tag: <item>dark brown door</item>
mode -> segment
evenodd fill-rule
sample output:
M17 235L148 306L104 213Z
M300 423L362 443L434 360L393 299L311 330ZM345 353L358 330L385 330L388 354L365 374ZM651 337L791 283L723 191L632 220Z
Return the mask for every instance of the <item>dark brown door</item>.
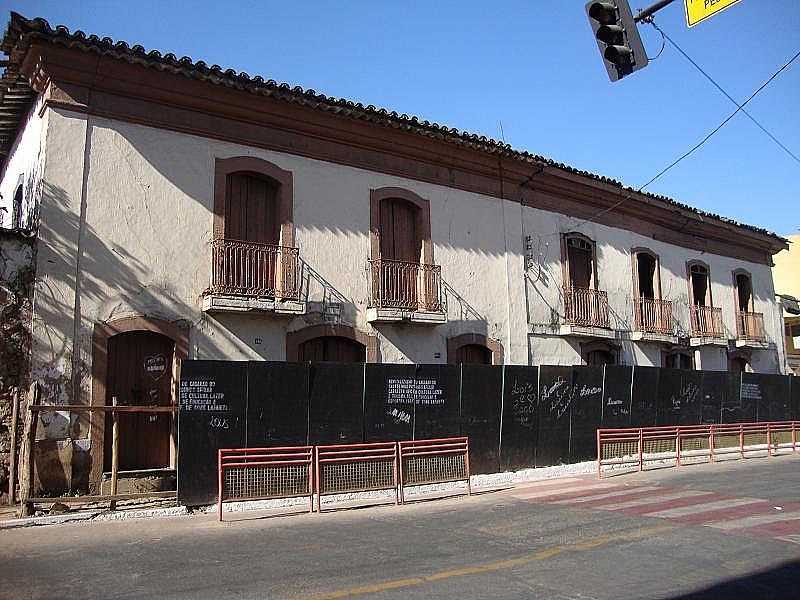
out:
M363 363L366 359L366 349L362 344L347 338L332 336L325 336L308 340L300 345L298 355L299 361L325 361L351 363Z
M226 246L226 263L227 285L243 292L250 290L257 295L265 294L274 290L279 258L276 247L279 242L279 225L277 196L278 184L269 180L250 173L242 172L228 175L227 182L224 223L224 235L226 240L242 242L242 244L231 244Z
M417 298L418 265L420 261L421 247L416 225L418 208L401 199L388 199L381 202L380 211L380 245L381 259L390 261L382 263L382 279L384 299L388 305L404 308L416 308Z
M172 403L174 342L168 338L154 332L139 331L119 334L108 339L108 366L106 404L111 405L114 396L120 405L168 406ZM170 460L170 436L172 417L169 413L156 414L122 413L119 417L119 470L131 470L168 467ZM110 471L111 465L112 420L110 415L106 419L105 436L104 469Z
M456 364L462 363L467 364L483 364L492 365L492 354L490 350L484 346L477 344L468 344L458 348L456 354Z

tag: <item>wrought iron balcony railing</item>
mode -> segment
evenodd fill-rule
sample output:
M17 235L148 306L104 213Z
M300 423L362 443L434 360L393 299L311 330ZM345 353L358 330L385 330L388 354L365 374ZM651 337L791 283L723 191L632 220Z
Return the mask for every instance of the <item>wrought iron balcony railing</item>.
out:
M691 329L691 335L694 337L707 337L720 338L724 337L724 332L722 322L722 309L715 307L694 305L690 307Z
M570 287L564 288L565 318L567 324L588 327L610 328L607 292L588 288Z
M374 259L369 261L370 285L371 293L369 303L370 308L391 308L411 311L432 312L444 312L441 273L441 266L386 259Z
M212 242L212 283L210 289L212 293L229 295L297 300L299 296L299 252L296 248L227 239L217 239Z
M665 335L673 335L673 318L672 301L641 297L634 299L635 309L635 326L637 331Z
M763 313L745 312L738 311L737 314L737 338L741 340L763 343L766 341Z

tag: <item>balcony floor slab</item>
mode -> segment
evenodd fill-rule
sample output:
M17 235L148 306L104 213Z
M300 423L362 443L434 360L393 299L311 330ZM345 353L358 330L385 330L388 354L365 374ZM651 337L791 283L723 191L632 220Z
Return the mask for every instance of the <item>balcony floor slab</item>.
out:
M737 348L747 348L762 349L766 349L770 346L766 341L760 341L744 339L738 339L734 341Z
M651 332L637 331L632 331L630 334L631 341L652 342L673 345L678 345L678 337L673 335Z
M689 346L694 347L711 345L722 346L728 346L728 339L726 338L710 336L691 336L689 340Z
M614 339L616 335L615 331L609 328L596 327L567 324L563 324L559 326L558 335L565 336L586 337L593 338Z
M273 314L277 316L293 316L305 314L306 310L305 302L290 300L214 294L210 294L203 297L202 302L202 311L208 313L254 313Z
M367 308L367 321L371 323L409 323L423 325L437 325L447 323L447 315L443 312L434 312L412 311L402 309L388 308Z

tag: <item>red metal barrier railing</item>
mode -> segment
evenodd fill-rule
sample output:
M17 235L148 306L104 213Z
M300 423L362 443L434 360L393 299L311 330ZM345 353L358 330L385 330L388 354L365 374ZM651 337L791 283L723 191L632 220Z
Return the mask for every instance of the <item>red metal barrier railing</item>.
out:
M315 446L315 468L317 492L317 510L321 512L321 496L326 495L393 489L395 493L395 504L399 503L400 496L398 470L398 450L396 441L360 444Z
M680 466L682 460L704 458L713 463L716 457L737 454L743 459L749 453L766 451L769 457L784 451L797 452L800 422L796 421L656 427L645 428L597 429L597 459L598 477L602 478L603 466L635 465L640 472L648 462L675 461L675 466Z
M235 449L222 449L218 451L218 519L222 521L223 501L259 500L308 496L310 512L314 512L314 495L316 492L316 509L321 511L321 496L383 490L395 490L395 505L404 501L404 487L463 481L467 482L467 493L471 495L469 455L469 441L467 437L338 445Z
M314 472L313 467L313 446L295 446L287 447L233 449L219 449L218 454L218 520L222 521L223 501L258 500L309 496L309 510L313 513Z
M469 458L469 441L467 437L404 441L399 442L400 488L400 502L404 503L404 491L406 487L451 482L466 481L468 495L471 495Z

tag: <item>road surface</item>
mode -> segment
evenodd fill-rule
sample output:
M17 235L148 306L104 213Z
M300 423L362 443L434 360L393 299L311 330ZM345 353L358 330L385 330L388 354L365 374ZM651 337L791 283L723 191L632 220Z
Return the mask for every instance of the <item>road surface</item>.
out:
M213 515L73 524L0 531L0 597L55 600L167 598L186 599L483 598L611 599L636 598L800 598L800 456L667 469L597 481L591 477L575 477L527 484L490 493L412 504L267 518L257 513L230 514L231 521L219 525Z

